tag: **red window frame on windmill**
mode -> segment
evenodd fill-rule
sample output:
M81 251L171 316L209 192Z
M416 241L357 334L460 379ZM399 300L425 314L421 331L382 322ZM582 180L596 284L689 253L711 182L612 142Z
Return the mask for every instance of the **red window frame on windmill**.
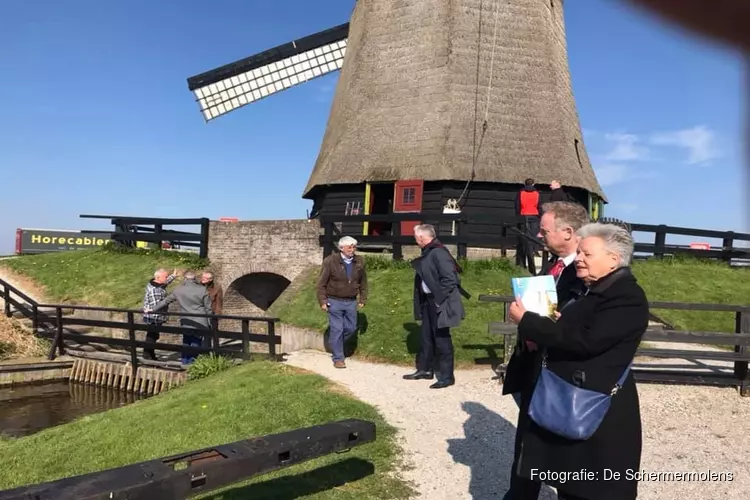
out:
M424 185L424 181L419 179L404 180L396 181L394 185L394 200L393 213L421 213L422 207ZM403 221L400 223L401 235L411 235L414 227L422 222L418 220L416 221Z

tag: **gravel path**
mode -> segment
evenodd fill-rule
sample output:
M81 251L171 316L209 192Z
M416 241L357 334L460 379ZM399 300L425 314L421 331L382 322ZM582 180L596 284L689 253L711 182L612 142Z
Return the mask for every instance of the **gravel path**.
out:
M489 369L461 370L456 372L456 385L448 389L430 390L428 381L405 381L400 377L410 369L393 365L369 363L349 359L345 370L333 369L329 355L315 351L302 351L289 354L287 363L322 375L344 386L358 398L376 407L390 423L399 429L407 460L412 467L402 473L404 478L414 482L421 498L453 500L466 499L482 500L501 499L507 487L511 461L517 409L511 398L502 396L500 386ZM639 384L644 432L642 469L648 472L733 472L733 481L641 481L639 500L708 499L746 499L750 490L750 400L742 400L735 389ZM540 496L540 500L555 499L554 491L547 487Z

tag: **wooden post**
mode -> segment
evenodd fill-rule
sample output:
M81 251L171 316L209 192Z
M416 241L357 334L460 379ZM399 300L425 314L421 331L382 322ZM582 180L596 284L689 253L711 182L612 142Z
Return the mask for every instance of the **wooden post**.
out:
M58 346L63 342L62 319L61 308L56 306L56 331L50 350L48 357L49 360L55 360L55 352Z
M457 258L462 259L467 259L467 246L466 239L461 237L462 233L466 233L465 229L462 223L464 221L460 220L456 220L457 224L456 231L456 236L458 236L457 249Z
M130 344L131 363L132 365L131 369L132 371L132 380L135 380L136 375L138 366L135 325L134 318L134 313L130 310L127 314L128 329Z
M154 242L158 245L158 249L162 249L163 233L163 225L159 223L155 223L157 224L154 224L154 235L157 236L157 242Z
M392 259L395 261L402 261L403 257L402 244L395 240L401 236L401 221L396 221L392 223L392 236L393 240L392 249Z
M750 376L748 370L748 361L735 361L734 366L734 374L738 382L738 388L741 396L750 396ZM737 311L735 316L736 318L736 322L735 333L750 333L750 313ZM735 352L740 353L745 353L749 350L747 346L735 346Z
M57 305L56 310L57 332L59 339L57 343L58 352L61 356L65 354L64 336L63 327L63 320L62 307Z
M322 225L324 230L323 243L323 258L327 257L333 253L334 241L334 222L321 220Z
M6 317L11 317L10 302L10 290L6 284L3 284L4 309L4 313Z
M210 224L208 218L203 218L201 222L201 239L199 251L199 258L208 258L209 234L209 230Z
M241 321L242 324L242 350L243 354L249 354L249 320L245 319Z
M38 312L38 307L36 303L35 302L31 304L32 314L32 331L35 336L38 336L39 323Z
M275 331L275 323L270 320L267 321L268 329L268 339L269 355L272 357L276 357L276 349L275 338L276 340Z
M213 349L214 351L218 350L219 346L218 327L218 319L215 318L211 318L211 336Z
M666 234L667 234L665 225L659 225L657 231L655 232L654 247L654 257L663 257L665 252L666 240Z
M722 242L722 260L727 262L731 261L734 238L734 232L728 231L725 235Z

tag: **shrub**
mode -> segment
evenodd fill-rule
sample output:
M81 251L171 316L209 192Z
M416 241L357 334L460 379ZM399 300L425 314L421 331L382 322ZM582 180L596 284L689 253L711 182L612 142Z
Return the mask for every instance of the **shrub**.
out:
M188 380L195 380L207 377L225 370L231 367L232 363L227 357L211 353L208 355L199 355L192 364L188 367Z

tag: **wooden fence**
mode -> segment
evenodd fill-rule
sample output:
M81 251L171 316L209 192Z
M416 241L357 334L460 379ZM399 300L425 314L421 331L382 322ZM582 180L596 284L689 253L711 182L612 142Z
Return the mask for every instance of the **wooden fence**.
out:
M523 217L511 217L499 222L480 216L468 216L464 214L420 213L395 213L384 215L343 215L339 216L321 215L319 220L324 232L320 239L326 257L334 250L336 241L343 235L339 227L355 223L372 222L391 223L391 234L379 235L356 235L357 240L364 245L374 245L391 246L394 260L403 260L402 245L414 245L413 234L403 235L400 231L400 221L416 221L433 224L442 243L457 246L457 258L466 257L466 247L500 249L504 257L507 250L513 250L522 257L517 259L518 264L528 268L526 257L529 242L538 245L544 245L536 236L524 232ZM673 255L691 255L695 257L731 262L744 259L750 261L750 247L735 246L737 242L750 242L750 234L730 231L721 231L687 228L671 226L628 223L609 218L601 218L602 222L617 222L627 227L633 232L653 234L653 243L635 243L636 257L663 257ZM708 249L666 243L669 235L722 239L721 247ZM493 223L500 228L495 235L484 235L467 234L467 225Z
M129 246L134 246L136 242L142 242L157 243L161 248L162 242L168 242L172 245L180 247L197 248L200 257L205 259L208 255L209 218L160 218L98 215L90 215L82 214L79 218L94 219L109 219L115 230L110 232L112 240L122 245ZM165 229L164 226L186 226L200 226L201 230L197 233ZM101 233L102 231L85 230L81 232Z
M319 220L324 233L320 237L320 243L323 248L324 257L334 251L336 243L343 234L339 228L340 225L351 223L373 222L390 223L392 227L390 234L378 235L355 235L358 242L364 245L380 245L392 247L393 260L403 260L403 245L416 245L413 234L401 234L400 222L411 221L434 224L437 236L444 245L456 245L458 258L465 258L467 254L467 247L489 248L502 250L515 249L518 243L518 235L512 230L522 225L523 218L515 217L499 222L495 219L474 217L470 218L462 214L422 213L393 213L384 215L361 215L339 216L320 215ZM480 222L498 224L498 233L493 235L479 235L469 234L465 225Z
M722 231L688 228L663 225L635 224L628 224L632 232L653 233L653 243L635 243L635 254L645 254L649 256L662 257L669 255L690 255L701 258L722 260L728 262L737 259L750 259L750 246L746 247L735 246L738 241L750 242L750 234L730 231ZM667 244L667 239L669 235L719 239L722 241L721 246L708 249L686 245Z
M675 350L656 349L646 346L640 346L637 355L664 358L730 361L734 363L733 374L718 372L700 372L670 369L659 370L633 367L633 373L636 380L648 382L681 383L726 386L736 386L742 396L750 396L750 373L747 368L750 361L750 306L715 304L659 302L649 302L650 309L720 312L735 313L735 332L731 334L723 332L710 332L677 330L668 324L663 328L650 327L642 339L646 342L661 342L703 344L718 346L731 346L733 351L720 352L704 350ZM503 373L515 345L512 340L518 327L508 321L508 308L515 299L511 296L479 295L479 301L499 303L503 304L502 320L489 326L489 332L505 336L503 361L498 370ZM661 322L652 312L652 319Z
M8 317L20 315L31 320L33 333L39 337L51 339L52 343L48 357L52 360L66 353L66 343L87 344L96 344L127 350L134 377L139 365L163 367L165 363L140 358L137 352L138 348L176 352L191 356L207 353L212 353L235 357L249 358L251 352L250 342L265 343L268 347L268 357L278 359L276 346L281 344L281 337L275 334L278 318L222 315L204 315L159 311L160 315L203 318L209 318L211 329L201 330L162 325L157 328L136 320L144 311L131 309L55 304L41 304L0 278L0 289L4 302L4 314ZM211 340L209 346L194 346L137 340L136 333L147 331L177 334L188 334ZM90 319L69 314L76 311L92 311L108 313L125 313L126 321ZM76 327L102 328L128 331L128 338L115 338L75 331ZM241 332L222 331L218 327L220 320L232 320L241 322ZM266 324L265 334L250 333L250 322ZM240 350L222 345L220 340L240 341Z

